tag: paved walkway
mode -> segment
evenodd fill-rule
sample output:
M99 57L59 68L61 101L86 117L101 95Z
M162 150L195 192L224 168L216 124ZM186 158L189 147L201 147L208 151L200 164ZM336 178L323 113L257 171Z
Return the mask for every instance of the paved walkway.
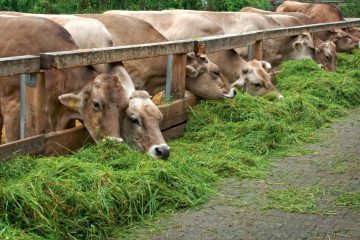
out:
M360 191L360 109L351 112L349 117L333 124L329 129L324 130L322 134L325 139L322 143L307 145L314 153L298 157L291 157L279 159L271 169L268 177L261 181L244 181L240 182L234 179L227 179L221 189L221 193L212 199L198 210L191 210L160 220L160 231L151 234L147 228L138 230L135 239L178 239L185 240L216 239L220 240L235 239L360 239L360 208L345 207L336 205L336 200L342 192L349 192ZM296 212L290 212L295 208ZM288 202L294 200L293 204Z

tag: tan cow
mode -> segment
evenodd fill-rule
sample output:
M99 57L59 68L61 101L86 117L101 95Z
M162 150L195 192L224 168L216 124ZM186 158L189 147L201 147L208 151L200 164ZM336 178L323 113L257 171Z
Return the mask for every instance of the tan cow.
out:
M142 115L147 116L141 121L148 127L144 128L139 127L130 131L129 129L120 135L125 139L125 141L140 151L148 153L152 156L162 159L167 159L171 150L163 138L157 118L151 115L146 115L146 113L151 107L153 112L160 112L156 105L145 102L143 97L139 98L131 79L127 72L124 68L121 63L112 63L108 64L103 64L95 65L94 68L101 73L112 73L117 75L122 78L122 83L125 89L125 94L130 105L122 115L113 114L108 116L109 121L120 122L122 125L127 123L130 116L137 115ZM110 34L102 23L96 20L74 16L64 15L35 15L52 20L64 26L69 32L77 44L81 48L89 48L112 47L112 38ZM68 94L60 99L63 104L73 109L75 102L81 103L78 98L80 94ZM111 92L109 90L98 95L104 98L108 97L113 98ZM102 109L102 102L97 98L96 102L92 103L98 105L97 107L93 105L93 109ZM163 149L155 154L154 151L149 149ZM142 134L142 138L133 137L133 135L138 135ZM94 116L100 117L99 113ZM15 13L18 15L23 13ZM101 116L105 116L104 112ZM136 104L136 107L131 105ZM120 134L120 129L117 130Z
M170 40L190 39L208 36L225 34L221 27L210 20L202 16L189 13L154 12L148 11L137 11L133 12L129 11L110 11L105 14L132 16L148 22L153 25L153 27ZM234 49L220 52L208 54L209 58L217 65L220 67L220 71L231 83L235 82L243 77L243 75L250 74L242 71L242 70L247 68L249 63L240 57ZM260 78L259 81L264 82L271 78L268 72L271 67L270 63L260 62L256 65L262 73L262 74L255 76ZM270 82L271 88L267 88L270 84L262 84L262 93L275 92L279 97L283 97ZM251 94L256 95L256 92L248 92ZM264 75L268 77L261 79ZM266 64L266 68L262 67ZM204 61L208 61L205 58Z
M305 3L294 1L286 1L277 7L276 12L299 12L303 13L307 15L316 22L318 23L327 22L331 22L344 21L343 15L339 9L333 5L328 4L316 3Z
M75 118L82 119L89 132L95 141L108 137L121 141L120 134L120 121L114 121L112 116L118 116L118 120L128 105L128 100L125 96L123 87L121 81L118 77L110 77L101 75L96 78L96 72L88 67L80 67L63 70L45 72L46 82L45 86L46 88L45 112L47 121L45 128L45 132L55 131L64 129L71 120ZM78 49L70 35L64 28L52 21L43 18L33 17L0 17L0 30L3 35L0 39L0 57L4 57L24 55L37 55L44 52L50 52L64 50L73 50ZM19 77L16 76L0 78L0 87L1 117L4 123L7 143L19 139ZM67 101L72 92L78 101L70 102L71 108L67 107L60 102L58 96L63 103ZM26 133L30 136L34 134L32 129L26 129Z
M305 33L292 37L286 37L274 39L269 39L264 41L263 50L263 58L274 66L278 66L281 61L288 59L298 59L311 58L318 62L320 62L316 58L314 44L311 35L307 33ZM246 13L248 12L241 13L219 12L195 11L185 11L189 13L205 16L221 26L225 33L239 33L259 30L285 27L282 22L272 18L273 15L269 16L253 13ZM237 50L242 57L247 57L247 48L242 48ZM283 16L287 18L291 18L295 21L298 19L287 16Z
M275 10L279 13L296 12L302 13L306 15L312 19L314 23L334 22L341 21L345 21L345 20L340 10L335 6L329 4L311 3L304 3L293 1L286 1ZM318 36L322 41L331 40L335 41L336 47L338 52L350 52L354 49L360 47L360 32L358 28L350 28L346 29L338 29L332 33L328 31L322 32Z
M227 79L222 77L219 73L218 67L209 60L206 55L198 56L189 53L187 57L186 76L186 88L197 96L208 99L223 99L224 97L231 98L235 96L235 92L231 87ZM88 15L78 15L84 17L93 18L103 23L112 35L114 45L119 46L133 44L138 44L169 41L164 36L157 31L148 23L135 18L118 15L104 15L90 14ZM124 65L134 82L136 89L142 89L148 91L152 96L165 89L166 70L167 56L161 56L152 58L124 61Z

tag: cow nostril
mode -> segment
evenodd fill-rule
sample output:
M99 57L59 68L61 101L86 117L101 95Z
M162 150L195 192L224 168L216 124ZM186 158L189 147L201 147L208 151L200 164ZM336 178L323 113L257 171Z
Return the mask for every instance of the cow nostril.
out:
M155 150L157 156L161 156L162 154L162 152L160 148L158 147L156 147Z
M158 146L160 147L156 147L155 150L156 156L161 159L165 159L164 160L168 159L168 158L170 154L170 148L167 146Z

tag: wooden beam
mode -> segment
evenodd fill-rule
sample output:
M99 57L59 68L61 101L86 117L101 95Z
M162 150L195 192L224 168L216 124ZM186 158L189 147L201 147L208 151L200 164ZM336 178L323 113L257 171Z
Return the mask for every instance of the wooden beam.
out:
M263 58L263 41L256 41L253 46L253 58L257 60L262 60Z
M39 73L32 76L28 76L25 81L25 129L26 129L25 133L25 137L37 135L44 133L46 124L45 107L45 73Z
M47 134L46 133L45 154L46 156L53 155L65 155L73 152L84 146L84 145L94 143L88 132L84 126L80 126L73 128Z
M47 53L40 54L41 60L41 68L46 70L57 69L62 69L74 67L91 65L136 59L183 53L188 53L193 51L194 47L194 40L182 40L178 41L172 41L160 43L143 44L126 46L104 48L86 49L82 49L70 51Z
M182 136L183 136L186 124L184 123L181 124L176 126L168 129L162 132L162 133L164 137L165 141L176 139L181 137Z
M355 19L357 20L344 21L332 23L324 23L282 28L255 31L239 34L228 34L203 38L199 39L197 44L206 44L206 53L221 51L242 47L246 47L248 43L250 43L262 40L268 39L285 37L298 35L304 32L316 32L334 29L335 28L344 28L356 26L360 26L360 19Z
M187 98L177 100L169 104L160 105L159 108L163 115L163 120L161 124L161 130L165 130L172 127L184 122L187 120L187 112L189 108L190 107L195 105L198 99L194 96L192 96Z
M14 75L30 73L39 72L40 70L40 56L27 55L26 56L22 56L10 57L0 58L0 76L10 76Z
M44 154L45 146L45 135L37 135L39 136L35 136L21 140L15 141L7 144L1 145L0 146L0 163L5 161L11 157L17 155L37 155Z
M0 145L0 161L6 161L8 158L17 154L26 155L63 155L71 153L87 144L93 143L92 139L85 128L82 126L77 127L47 134L43 134L31 137L21 140L2 145Z
M172 74L171 89L171 96L173 100L184 98L185 94L185 86L186 72L187 54L178 54L173 56Z

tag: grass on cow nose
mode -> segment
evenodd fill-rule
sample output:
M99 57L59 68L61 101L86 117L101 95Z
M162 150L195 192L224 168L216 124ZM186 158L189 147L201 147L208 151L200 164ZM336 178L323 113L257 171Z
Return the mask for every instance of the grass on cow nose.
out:
M235 98L222 101L202 101L191 110L184 137L169 143L172 153L168 161L159 161L137 152L125 144L117 144L111 141L102 141L98 144L86 147L70 156L64 157L48 157L36 158L27 156L17 157L10 161L0 165L0 230L0 238L19 239L63 239L67 238L88 239L103 239L113 236L113 230L128 226L161 212L184 208L202 203L213 193L218 179L222 177L234 177L242 179L259 178L266 174L265 170L271 163L270 159L275 156L288 155L290 150L299 151L300 144L314 140L314 131L337 117L345 116L348 108L360 105L360 49L351 54L338 54L338 73L326 72L311 61L291 61L283 63L281 74L277 75L276 86L285 97L283 101L271 101L266 97L253 97L247 94L238 94Z

